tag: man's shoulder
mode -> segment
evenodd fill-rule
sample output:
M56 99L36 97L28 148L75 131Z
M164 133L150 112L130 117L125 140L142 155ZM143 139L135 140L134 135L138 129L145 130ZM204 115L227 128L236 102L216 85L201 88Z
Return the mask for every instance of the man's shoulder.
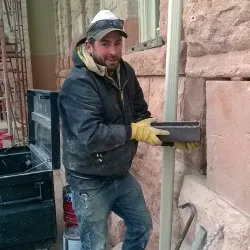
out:
M89 70L85 67L73 67L70 72L67 76L65 80L72 80L70 79L79 80L87 80L91 78L92 74L90 70Z
M125 62L123 58L122 61L122 62L125 67L130 69L133 70L133 68L126 60Z
M87 83L91 81L89 81L91 77L90 78L90 73L88 69L84 68L73 67L68 74L63 82L62 87L61 85L61 90L62 90L71 86L74 85L74 88L76 85L80 85L83 83L87 84Z
M130 74L135 75L135 71L133 67L127 62L123 60L122 59L122 64L123 64L128 74Z
M66 78L66 79L75 78L89 78L91 73L90 70L89 70L85 67L73 67L70 72Z

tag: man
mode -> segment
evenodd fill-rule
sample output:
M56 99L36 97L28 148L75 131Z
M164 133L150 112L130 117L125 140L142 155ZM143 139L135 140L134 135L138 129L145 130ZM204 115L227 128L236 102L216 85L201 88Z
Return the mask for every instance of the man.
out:
M101 250L105 249L107 234L107 220L111 210L123 219L127 229L123 244L122 250L140 250L145 249L152 229L152 223L140 186L128 171L136 152L138 141L153 145L162 145L157 135L168 135L169 131L157 130L150 126L153 120L143 96L142 90L136 78L133 68L127 63L122 60L122 37L126 38L127 34L123 30L123 21L117 18L114 14L107 10L102 10L93 19L87 31L87 37L79 41L73 54L74 67L64 83L59 93L59 109L62 122L63 148L63 162L66 169L66 179L72 190L73 206L78 219L82 246L82 250ZM196 149L196 144L188 143L191 149ZM182 142L182 147L187 148L187 144Z

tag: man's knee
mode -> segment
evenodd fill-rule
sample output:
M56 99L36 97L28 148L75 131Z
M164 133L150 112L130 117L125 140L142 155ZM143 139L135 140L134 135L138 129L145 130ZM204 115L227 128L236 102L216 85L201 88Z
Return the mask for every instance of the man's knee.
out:
M150 215L148 215L144 221L144 225L143 225L145 229L145 231L150 232L150 234L153 229L153 226L152 219Z
M137 229L138 233L148 235L149 238L150 236L150 235L153 229L153 225L151 216L148 214L146 217L145 215L141 221L140 225L138 225Z

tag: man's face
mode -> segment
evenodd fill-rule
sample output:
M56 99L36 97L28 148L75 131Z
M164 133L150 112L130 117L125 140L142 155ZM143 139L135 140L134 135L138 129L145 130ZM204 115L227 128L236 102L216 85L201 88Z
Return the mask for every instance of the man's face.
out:
M112 31L105 36L100 40L95 41L93 45L89 44L88 41L86 43L88 51L92 56L95 62L103 66L106 66L108 72L114 72L117 68L121 59L122 53L122 37L120 33L116 31Z

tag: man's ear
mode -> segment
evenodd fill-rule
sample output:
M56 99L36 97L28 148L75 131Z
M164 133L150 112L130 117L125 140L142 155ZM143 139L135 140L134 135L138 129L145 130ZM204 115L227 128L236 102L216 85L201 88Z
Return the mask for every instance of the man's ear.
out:
M87 52L91 54L92 50L92 46L87 39L85 42L85 44Z

